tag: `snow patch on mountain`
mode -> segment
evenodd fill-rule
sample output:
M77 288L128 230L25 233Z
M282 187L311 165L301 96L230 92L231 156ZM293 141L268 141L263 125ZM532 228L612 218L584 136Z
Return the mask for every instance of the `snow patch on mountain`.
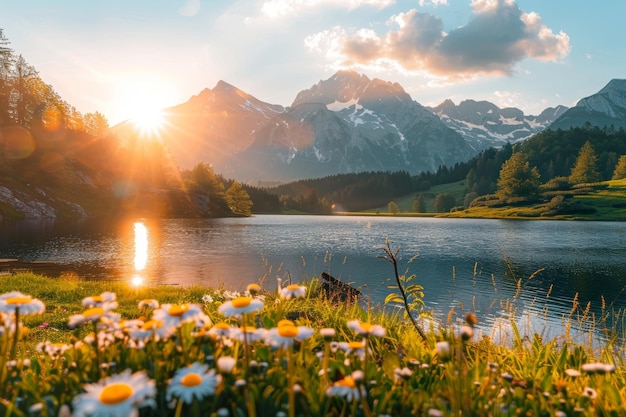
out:
M560 106L556 109L547 109L538 116L527 116L520 110L516 108L507 108L501 109L494 104L486 101L465 100L458 105L448 99L436 107L429 109L436 115L449 127L461 134L472 148L477 152L490 147L500 147L507 143L524 140L533 135L542 131L548 127L553 120L565 111L565 107Z

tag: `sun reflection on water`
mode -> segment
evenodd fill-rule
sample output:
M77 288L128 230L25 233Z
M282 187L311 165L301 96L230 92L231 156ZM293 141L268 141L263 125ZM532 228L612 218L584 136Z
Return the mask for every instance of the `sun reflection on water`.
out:
M135 222L133 225L135 246L134 267L136 272L143 271L146 267L148 256L148 230L144 223L140 222ZM142 276L138 272L133 277L131 280L131 284L135 286L139 286L143 284L144 281Z

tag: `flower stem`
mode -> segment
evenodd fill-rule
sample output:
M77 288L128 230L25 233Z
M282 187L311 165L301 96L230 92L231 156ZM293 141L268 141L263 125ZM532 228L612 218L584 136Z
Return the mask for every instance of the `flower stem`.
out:
M17 346L19 342L19 337L21 332L20 327L20 311L18 306L15 310L15 328L13 344L12 345L10 355L10 360L15 360L17 350Z
M288 384L289 406L289 417L295 417L295 394L293 376L294 370L292 352L293 347L290 345L287 349L287 358L288 362L287 367Z
M177 403L175 414L175 417L181 417L182 413L183 403L184 402L179 399Z

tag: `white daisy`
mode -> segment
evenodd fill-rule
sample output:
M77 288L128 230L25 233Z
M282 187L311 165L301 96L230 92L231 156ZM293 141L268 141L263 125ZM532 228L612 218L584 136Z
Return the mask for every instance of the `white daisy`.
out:
M326 395L330 397L335 396L339 396L344 398L348 401L356 400L362 397L366 396L366 391L362 384L359 388L353 375L350 375L334 383L333 386L329 387L326 392Z
M94 307L90 308L79 314L73 315L69 318L68 324L70 328L74 328L86 322L98 321L102 319L114 321L119 321L120 317L119 315L109 310L113 308L113 304L107 303L100 307Z
M94 384L86 384L84 388L86 392L75 397L72 402L74 410L73 417L103 417L138 416L138 407L150 406L154 407L155 403L153 399L156 393L155 383L142 371L131 374L131 370L127 369L123 372L100 381Z
M365 357L365 341L354 341L352 342L341 342L337 343L337 347L342 350L348 354L352 353L356 356L362 359Z
M97 296L91 296L83 298L82 303L83 307L102 307L106 303L115 303L116 306L112 308L117 308L116 295L115 293L111 292L104 292Z
M18 309L21 315L42 314L45 309L44 303L38 299L33 299L31 296L25 295L17 291L13 291L11 292L0 295L0 311L7 314L15 314Z
M336 333L335 329L333 328L322 328L324 329L320 329L320 334L325 341L330 341L335 337Z
M176 331L174 326L161 320L152 319L152 320L147 321L140 327L129 329L127 331L131 338L136 341L146 341L153 338L158 341L167 339L173 335Z
M446 360L450 358L451 352L451 348L449 342L445 341L441 341L436 343L436 350L437 354L441 360Z
M60 343L53 343L49 341L45 341L37 344L36 349L39 352L43 353L47 353L50 357L55 359L63 355L67 350L71 348L71 345Z
M212 326L207 332L208 335L212 338L217 340L223 337L226 337L230 335L231 327L230 325L224 322L219 322Z
M280 290L280 297L286 299L296 298L300 298L305 297L306 293L306 286L301 286L297 284L292 284Z
M167 325L171 325L175 327L180 327L183 323L190 322L194 322L208 320L208 317L203 313L202 308L199 304L186 303L184 304L164 304L153 312L153 319L162 321Z
M215 395L217 385L221 382L222 377L212 369L209 372L208 365L201 364L196 362L186 367L179 369L175 374L167 389L166 399L169 401L173 398L178 398L187 404L191 403L194 397L199 400L207 396Z
M249 297L238 297L224 303L218 307L218 312L227 317L238 317L243 314L255 312L259 311L264 307L263 301Z
M251 295L251 296L255 296L261 291L261 287L260 285L255 283L252 283L248 285L246 289L247 293Z
M314 329L304 326L298 326L286 324L269 330L266 336L266 343L271 346L277 348L288 348L292 346L294 342L294 340L301 341L308 338L313 335Z
M583 372L592 373L597 373L601 374L614 372L616 368L615 365L610 364L606 364L599 362L594 362L588 363L583 364L581 368Z
M224 356L217 359L217 367L220 372L225 373L232 373L237 362L238 361L234 358L230 356Z
M263 340L268 330L261 328L256 328L252 326L244 326L240 327L231 327L229 337L232 339L244 342L244 338L247 343L251 343L256 342Z
M407 366L402 368L396 368L394 371L394 375L396 383L397 382L405 380L407 380L412 376L413 372L414 371L410 370Z
M368 322L362 322L358 320L353 320L348 322L348 327L356 333L365 337L372 336L380 337L384 337L386 333L385 328L379 325L373 325Z

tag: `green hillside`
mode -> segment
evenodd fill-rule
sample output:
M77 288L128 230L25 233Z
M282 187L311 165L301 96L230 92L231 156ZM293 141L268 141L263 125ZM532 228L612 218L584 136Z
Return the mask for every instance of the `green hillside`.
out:
M539 219L586 220L599 220L626 221L626 179L620 179L591 184L585 184L566 191L544 193L544 197L551 198L546 202L527 204L523 203L503 205L495 200L491 203L487 199L483 205L474 205L467 209L439 215L443 217L479 218Z
M448 193L454 196L457 203L457 205L462 205L465 194L465 190L464 181L458 181L451 183L438 185L434 186L429 190L422 193L425 199L426 210L423 212L431 214L435 213L435 199L438 194ZM420 192L416 192L391 200L397 203L402 214L416 214L412 212L413 201ZM388 205L378 207L362 211L365 213L388 213Z

